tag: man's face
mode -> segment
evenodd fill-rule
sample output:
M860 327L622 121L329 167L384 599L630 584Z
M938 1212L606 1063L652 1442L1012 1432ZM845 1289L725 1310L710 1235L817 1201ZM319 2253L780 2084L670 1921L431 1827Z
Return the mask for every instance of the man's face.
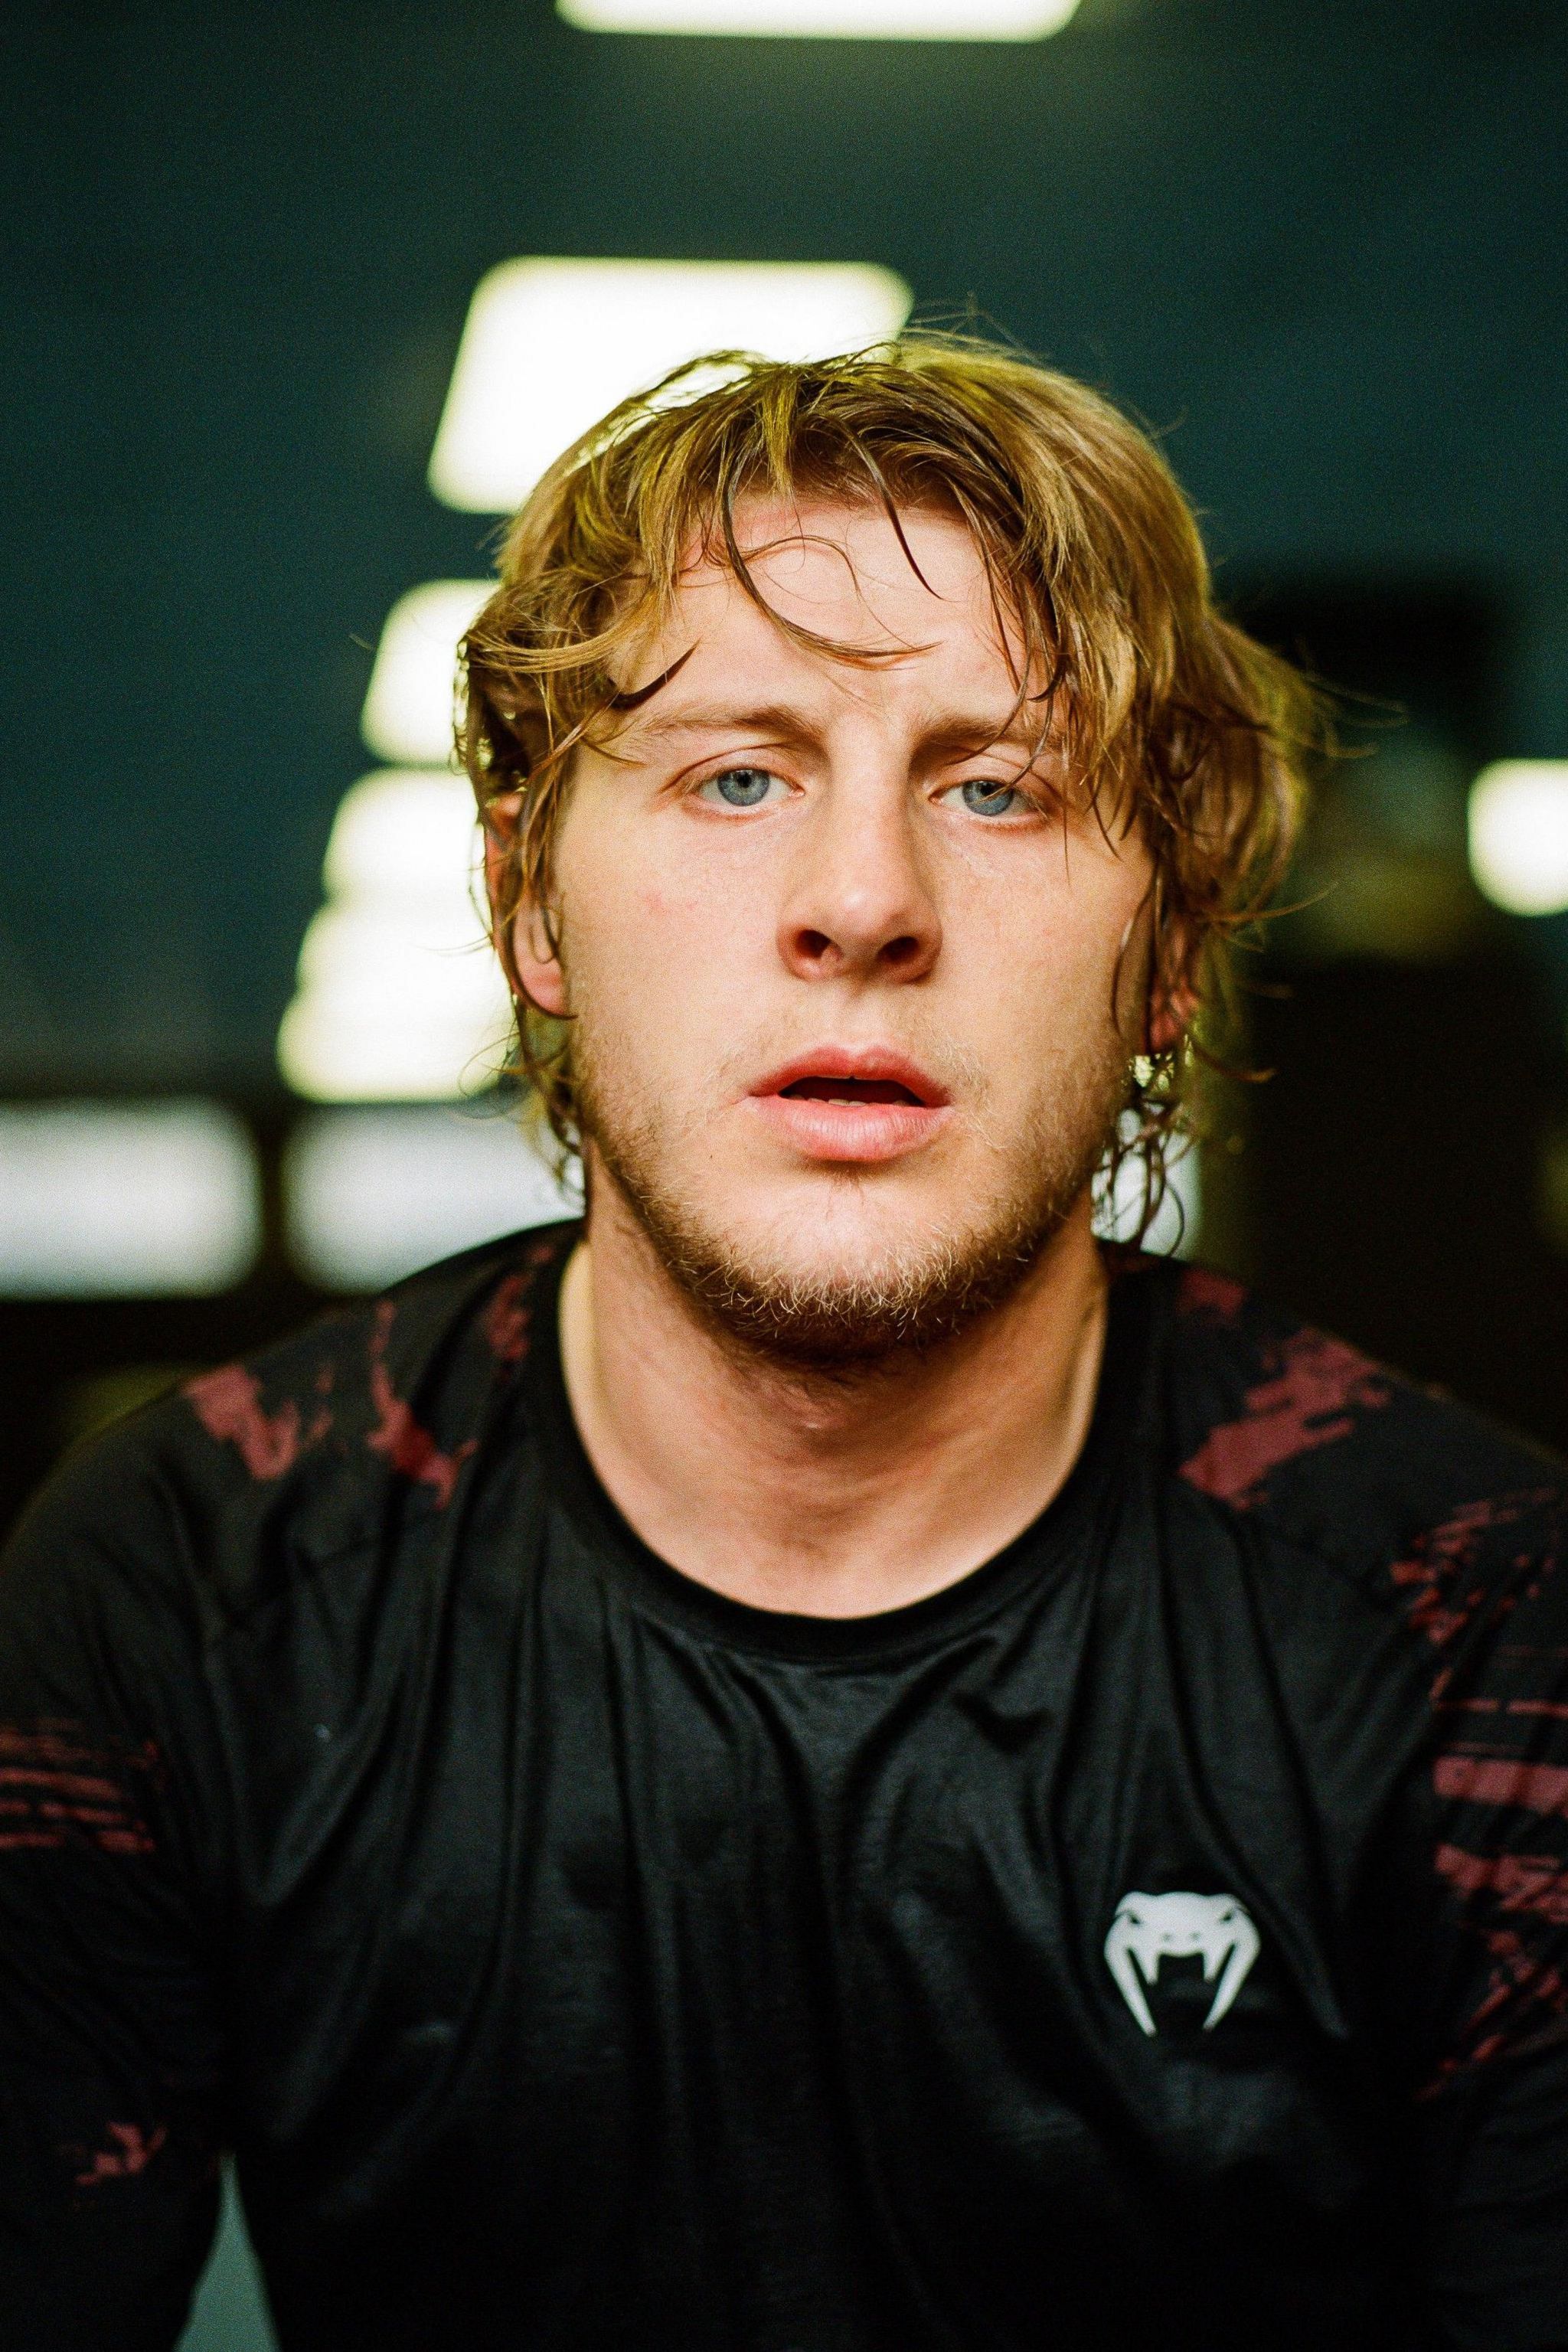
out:
M577 753L558 837L555 875L562 964L542 961L520 920L520 964L537 1002L570 1013L595 1185L610 1181L666 1265L719 1320L773 1354L820 1361L862 1359L952 1330L1017 1283L1083 1191L1123 1097L1128 1056L1140 1046L1149 856L1138 836L1108 839L1048 745L1030 761L1044 705L1022 706L977 550L961 522L935 510L900 516L918 575L886 515L868 507L752 501L739 507L737 534L774 610L818 635L879 654L867 667L795 645L721 567L695 568L622 682L632 690L682 665L605 742Z

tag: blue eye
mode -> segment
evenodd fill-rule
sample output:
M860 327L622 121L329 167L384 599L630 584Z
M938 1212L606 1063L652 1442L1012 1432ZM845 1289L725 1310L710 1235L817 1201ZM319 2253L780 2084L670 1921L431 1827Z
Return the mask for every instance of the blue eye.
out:
M973 813L984 816L999 816L1012 814L1022 796L1015 787L1005 783L994 783L984 780L971 780L959 787L964 806Z
M715 799L732 808L747 809L758 806L768 797L770 787L778 781L771 772L749 767L738 767L708 778L700 789L699 797Z

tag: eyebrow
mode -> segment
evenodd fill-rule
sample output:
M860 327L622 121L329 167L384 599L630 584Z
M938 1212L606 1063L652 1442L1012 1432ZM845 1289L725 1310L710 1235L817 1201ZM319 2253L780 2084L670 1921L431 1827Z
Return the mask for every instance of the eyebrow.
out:
M625 731L640 739L662 740L674 736L700 732L750 732L795 737L812 731L799 711L783 704L752 706L701 705L639 718Z
M636 717L623 733L638 743L657 743L693 734L746 734L779 741L797 740L816 731L798 709L785 704L734 705L714 703ZM1037 713L1026 705L1024 709L948 716L921 731L921 748L958 752L994 748L1044 749L1049 732Z

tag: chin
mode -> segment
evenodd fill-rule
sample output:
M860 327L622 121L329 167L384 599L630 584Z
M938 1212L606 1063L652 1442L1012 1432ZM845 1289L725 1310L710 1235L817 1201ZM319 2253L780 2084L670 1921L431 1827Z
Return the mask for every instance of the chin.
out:
M903 1280L910 1267L972 1252L985 1220L977 1220L973 1198L956 1202L918 1194L912 1188L870 1190L845 1178L829 1186L787 1187L770 1203L764 1192L756 1208L737 1218L733 1201L708 1202L701 1222L730 1257L776 1268L780 1278L827 1287Z
M661 1265L710 1327L754 1355L804 1370L850 1370L926 1349L953 1339L980 1316L1000 1305L1026 1276L1072 1204L1055 1196L989 1202L979 1218L972 1192L962 1209L910 1200L904 1185L889 1190L844 1175L769 1197L767 1187L745 1217L734 1213L742 1188L731 1188L721 1201L696 1194L676 1195L637 1181L639 1171L611 1170L617 1189Z
M605 1083L586 1032L579 1040L579 1113L589 1150L591 1224L605 1212L625 1227L715 1335L756 1357L799 1369L842 1372L945 1343L1007 1300L1026 1280L1085 1192L1121 1103L1121 1067L1109 1059L1000 1136L965 1126L926 1149L872 1165L784 1163L737 1122L659 1116Z

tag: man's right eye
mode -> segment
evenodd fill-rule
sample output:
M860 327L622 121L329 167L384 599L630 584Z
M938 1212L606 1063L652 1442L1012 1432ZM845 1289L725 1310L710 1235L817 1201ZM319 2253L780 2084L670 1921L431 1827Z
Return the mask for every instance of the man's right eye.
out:
M756 768L738 767L721 772L706 779L694 796L710 804L748 810L762 805L771 798L777 800L787 789L783 780L771 772Z

